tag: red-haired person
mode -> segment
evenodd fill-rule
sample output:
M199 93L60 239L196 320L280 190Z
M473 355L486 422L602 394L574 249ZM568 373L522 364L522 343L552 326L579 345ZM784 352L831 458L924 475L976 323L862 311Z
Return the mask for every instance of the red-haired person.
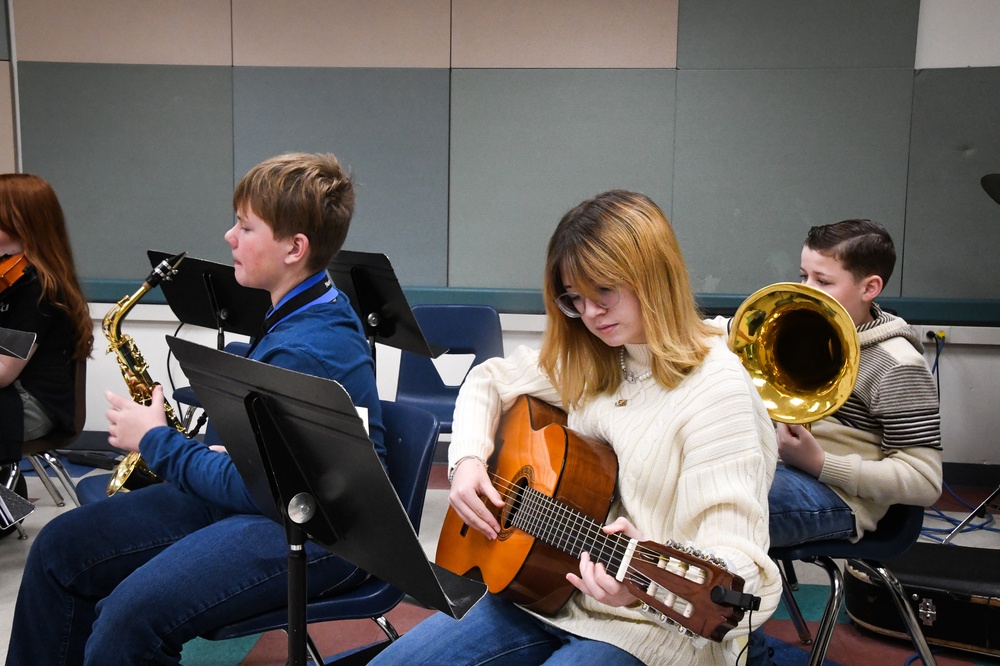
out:
M76 403L74 374L76 363L89 357L93 343L93 324L77 276L62 208L52 187L36 174L0 174L0 327L35 334L35 339L25 359L0 353L0 483L24 493L24 483L18 472L23 443L57 430L72 431Z

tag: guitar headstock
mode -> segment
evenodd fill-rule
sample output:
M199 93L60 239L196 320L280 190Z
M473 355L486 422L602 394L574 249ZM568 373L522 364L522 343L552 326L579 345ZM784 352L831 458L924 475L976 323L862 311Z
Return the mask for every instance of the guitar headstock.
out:
M671 622L694 634L718 642L741 621L745 610L759 604L759 598L743 593L744 580L726 569L724 563L719 559L675 543L661 544L649 540L637 543L621 580L635 596L643 602L645 609L655 614L662 623Z

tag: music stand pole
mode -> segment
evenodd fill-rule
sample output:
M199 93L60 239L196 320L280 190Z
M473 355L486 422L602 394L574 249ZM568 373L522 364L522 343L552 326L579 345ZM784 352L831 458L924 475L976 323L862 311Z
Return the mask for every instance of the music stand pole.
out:
M328 270L338 290L346 294L361 322L375 361L375 344L379 343L435 359L448 350L431 344L425 339L389 261L385 254L342 250L329 263Z
M307 562L304 547L308 537L304 530L299 526L299 522L306 522L311 518L315 508L315 500L304 492L294 497L287 508L290 519L286 523L286 534L289 546L288 561L288 623L287 627L288 645L288 666L304 666L306 662L307 648L307 624L306 620L308 592L307 583ZM302 515L298 521L291 516Z
M228 316L228 310L220 305L214 286L212 273L205 273L203 277L207 293L211 306L216 318L217 334L217 349L223 350L225 346L225 321Z
M226 333L253 336L258 335L266 313L271 306L269 294L264 290L244 287L237 282L233 266L187 256L170 279L162 281L159 285L171 310L181 323L211 329L217 331L217 349L224 349ZM155 265L167 254L149 249L148 254L151 263Z

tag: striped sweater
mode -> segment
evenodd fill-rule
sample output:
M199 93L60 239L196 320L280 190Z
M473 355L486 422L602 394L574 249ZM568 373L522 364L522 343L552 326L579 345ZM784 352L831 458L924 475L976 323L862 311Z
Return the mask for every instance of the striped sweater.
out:
M922 346L914 329L902 319L882 311L876 304L872 306L874 321L859 327L860 351L858 380L848 401L831 416L812 425L812 432L827 454L819 480L829 485L854 510L858 536L872 529L891 504L902 503L926 506L934 503L940 495L942 479L939 406L935 385L922 353Z
M766 499L777 459L775 434L764 405L736 356L729 352L721 335L713 340L710 355L675 390L666 390L650 377L636 383L622 382L614 395L601 395L569 413L568 424L573 430L609 443L618 457L618 495L606 522L625 515L647 540L689 542L726 560L731 570L746 579L746 590L763 598L761 608L728 634L726 642L702 644L656 622L639 609L610 607L577 592L557 614L541 619L572 633L619 646L647 664L733 664L751 619L756 629L774 611L782 588L776 567L767 554L769 543ZM473 369L463 384L456 406L449 455L450 466L469 454L486 459L493 451L493 438L500 416L523 393L559 405L559 394L538 367L538 352L521 347L507 359L491 359ZM650 369L651 354L647 345L627 345L629 369L639 376Z

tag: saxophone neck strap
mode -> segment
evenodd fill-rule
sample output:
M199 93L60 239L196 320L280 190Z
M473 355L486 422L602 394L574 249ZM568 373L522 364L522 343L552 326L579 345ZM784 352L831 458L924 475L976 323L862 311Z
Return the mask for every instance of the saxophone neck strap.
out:
M318 301L325 302L335 300L338 292L333 287L331 277L325 271L302 283L298 288L302 290L286 298L277 308L272 308L264 319L260 332L253 341L250 349L247 353L248 357L267 333L282 320L300 310ZM330 297L324 299L324 295Z

